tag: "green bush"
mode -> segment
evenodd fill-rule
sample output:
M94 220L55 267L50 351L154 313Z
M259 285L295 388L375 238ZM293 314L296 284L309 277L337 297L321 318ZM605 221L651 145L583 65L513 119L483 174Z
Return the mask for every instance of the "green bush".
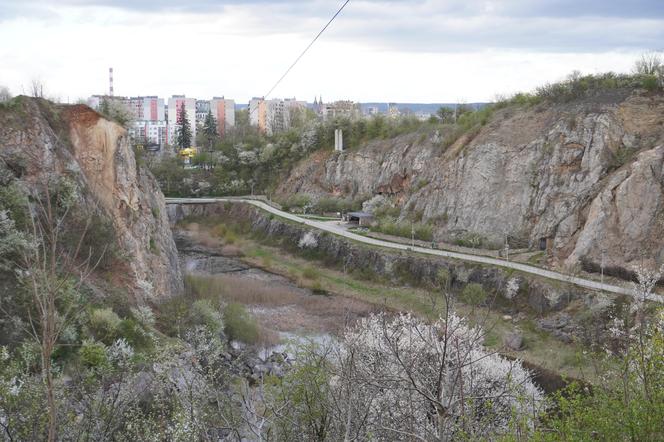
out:
M464 302L471 305L478 305L482 304L486 301L487 295L482 286L482 285L475 283L468 283L464 288L461 294L460 299Z
M455 244L460 246L472 248L480 248L486 243L486 239L481 235L477 233L469 232L454 240Z
M87 259L89 254L90 262L94 264L99 263L97 267L99 269L106 270L110 269L113 262L121 257L121 252L118 246L115 229L111 220L106 216L99 214L90 214L76 209L66 220L67 225L62 237L63 244L70 250L75 250L80 245L80 254L79 258ZM81 238L82 231L86 234Z
M431 226L426 224L420 224L400 223L393 221L383 219L378 221L377 225L370 227L371 230L390 235L408 238L414 237L416 239L426 241L431 241L433 238L433 230Z
M313 209L314 212L322 214L325 213L338 212L359 211L362 207L362 203L368 198L361 196L354 199L348 198L322 197L314 204Z
M101 368L108 365L108 360L105 347L102 343L91 341L84 341L79 351L80 360L83 365L90 368Z
M119 323L118 332L119 336L123 338L135 349L144 349L151 348L153 344L151 334L144 329L135 319L124 319Z
M118 336L118 333L121 322L120 318L111 308L105 308L101 309L96 309L92 311L89 317L89 327L94 337L98 340L108 344L112 343Z
M186 328L190 308L191 304L191 300L184 296L177 296L164 301L159 306L157 321L157 328L169 336L182 336ZM185 278L185 289L189 292L193 289L187 283L187 278Z
M659 82L657 76L653 75L644 75L641 81L642 86L649 91L654 91L658 89L659 87Z
M17 183L18 182L13 182L8 185L0 185L0 210L6 210L9 212L9 216L14 222L17 230L24 231L30 227L29 222L29 213L27 203L27 197L25 193Z
M190 318L192 325L201 325L207 328L211 333L220 333L224 327L224 321L221 314L218 309L214 306L210 300L202 299L194 302L191 307Z
M311 203L311 197L306 194L297 193L289 196L286 200L281 203L282 207L291 208L303 208Z
M611 72L599 74L582 75L577 72L570 74L567 79L561 82L545 85L537 89L536 95L539 99L555 102L566 102L594 95L599 92L620 89L633 89L641 87L650 90L656 90L659 86L657 79L654 75L647 75L637 74L633 75L623 74L618 74Z
M373 214L375 218L379 219L380 218L397 218L401 212L401 208L397 206L392 207L388 204L385 204L374 210Z
M259 328L255 321L242 305L237 303L231 303L225 307L223 319L224 321L226 334L230 340L234 340L242 342L246 344L255 344L259 338Z

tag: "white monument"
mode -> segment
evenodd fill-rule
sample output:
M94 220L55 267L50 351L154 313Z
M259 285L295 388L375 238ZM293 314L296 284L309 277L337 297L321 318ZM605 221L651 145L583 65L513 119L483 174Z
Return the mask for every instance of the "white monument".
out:
M339 151L339 152L343 151L343 134L342 129L335 129L335 151Z

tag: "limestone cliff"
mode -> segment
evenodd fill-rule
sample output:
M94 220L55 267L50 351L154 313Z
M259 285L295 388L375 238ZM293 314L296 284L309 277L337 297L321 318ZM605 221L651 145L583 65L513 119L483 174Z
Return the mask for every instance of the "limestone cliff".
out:
M529 107L510 107L496 111L488 123L475 135L463 136L446 149L440 141L441 134L436 131L406 135L394 139L371 142L357 150L341 153L323 152L301 163L279 189L280 194L296 192L343 195L386 195L402 208L402 218L414 213L435 225L437 239L448 240L469 233L481 235L489 242L500 244L506 234L516 243L534 248L547 247L551 264L560 266L597 265L604 249L606 267L628 269L638 261L657 266L664 261L664 187L664 98L661 94L625 93L566 104L541 104Z
M88 213L97 213L111 220L118 248L122 256L114 278L127 288L134 297L143 300L169 296L181 291L183 285L176 248L171 233L166 212L165 201L156 181L148 171L137 166L125 129L83 105L56 105L47 101L20 97L0 107L0 161L14 173L15 177L27 187L41 181L44 176L65 176L73 182L77 191L77 206Z

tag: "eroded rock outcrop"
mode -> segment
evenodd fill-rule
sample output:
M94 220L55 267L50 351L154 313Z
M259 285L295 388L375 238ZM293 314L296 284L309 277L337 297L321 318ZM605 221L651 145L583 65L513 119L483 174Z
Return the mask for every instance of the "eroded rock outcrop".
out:
M501 243L507 234L514 242L534 248L546 247L552 264L568 267L583 263L597 266L604 253L607 268L630 269L634 263L661 264L664 259L663 209L664 101L663 94L621 94L562 105L541 104L530 108L508 108L497 111L488 123L476 135L463 137L445 149L438 133L406 135L390 140L372 142L356 151L320 154L316 161L304 160L278 190L283 194L295 192L343 195L388 195L402 207L402 217L415 213L435 225L437 239L450 240L469 233L480 235L489 243Z
M114 278L139 300L157 299L173 295L182 290L183 285L177 252L169 226L164 198L154 177L143 168L138 168L125 129L83 105L66 106L20 96L10 104L0 109L0 157L5 167L12 169L16 179L28 187L44 181L45 176L66 177L74 183L76 189L77 207L88 213L98 213L111 221L122 258L116 269Z

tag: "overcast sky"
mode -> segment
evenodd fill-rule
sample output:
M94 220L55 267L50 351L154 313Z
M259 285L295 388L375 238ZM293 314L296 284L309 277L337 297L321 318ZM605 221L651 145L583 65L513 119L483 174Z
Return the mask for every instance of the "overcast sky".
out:
M337 19L274 92L273 97L294 97L311 101L319 94L326 100L421 102L490 101L498 94L504 95L560 79L575 69L587 73L608 71L627 72L641 52L664 49L664 0L352 0ZM108 67L115 67L115 95L160 95L184 94L200 98L222 95L243 103L253 96L263 96L344 1L335 0L0 0L0 85L7 85L15 95L27 90L31 79L42 79L48 92L66 101L108 92Z

